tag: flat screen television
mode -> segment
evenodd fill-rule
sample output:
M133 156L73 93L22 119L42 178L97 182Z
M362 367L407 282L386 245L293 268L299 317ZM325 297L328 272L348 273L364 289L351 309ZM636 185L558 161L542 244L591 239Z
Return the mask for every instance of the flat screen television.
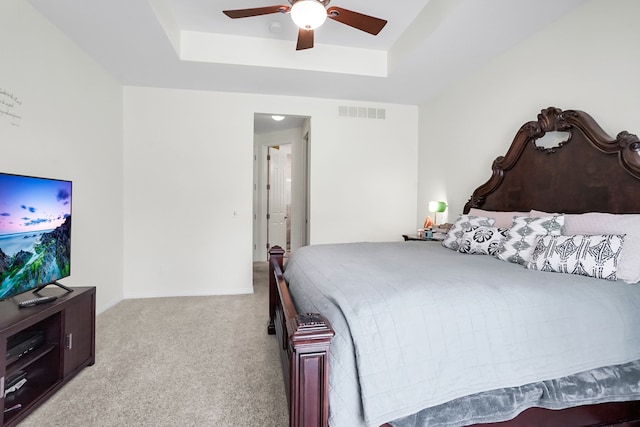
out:
M71 210L72 182L68 181L11 174L0 173L0 300L6 299L27 291L36 290L70 275L71 235Z

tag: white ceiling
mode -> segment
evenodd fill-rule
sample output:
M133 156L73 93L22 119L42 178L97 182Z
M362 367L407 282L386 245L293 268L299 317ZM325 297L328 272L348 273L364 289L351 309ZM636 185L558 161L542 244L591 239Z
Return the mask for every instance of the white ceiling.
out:
M298 31L287 15L277 14L231 20L221 10L259 7L289 3L285 1L253 0L27 0L124 85L256 93L420 105L450 84L578 6L583 0L336 0L330 4L388 20L388 24L376 37L331 20L315 31L315 48L303 51L294 50ZM382 66L385 77L363 75ZM269 30L274 22L282 28L276 35ZM181 55L193 60L180 60Z

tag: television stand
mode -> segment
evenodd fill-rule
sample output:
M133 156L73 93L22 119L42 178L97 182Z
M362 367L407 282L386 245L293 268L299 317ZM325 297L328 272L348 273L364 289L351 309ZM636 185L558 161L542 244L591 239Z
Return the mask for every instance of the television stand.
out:
M95 363L95 309L96 287L74 287L71 293L55 287L42 290L42 296L57 297L53 302L22 309L10 299L0 302L0 346L4 349L0 354L0 389L6 393L2 405L4 412L0 419L0 427L14 427L25 418L84 368Z
M56 281L49 283L42 285L34 289L33 292L34 294L38 294L41 290L50 285L54 285L59 287L63 289L68 292L73 292L73 289L66 286Z

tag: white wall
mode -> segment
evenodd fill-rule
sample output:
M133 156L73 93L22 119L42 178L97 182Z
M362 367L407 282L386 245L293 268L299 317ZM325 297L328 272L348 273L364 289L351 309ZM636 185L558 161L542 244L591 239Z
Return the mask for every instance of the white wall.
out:
M1 1L0 6L0 51L2 55L0 70L0 89L18 99L21 103L10 108L19 119L0 114L0 170L4 172L73 180L71 277L60 281L68 286L97 286L97 310L101 311L121 300L123 295L122 282L123 267L122 258L122 87L25 1Z
M311 243L398 240L415 224L417 177L418 108L414 106L377 104L365 106L386 109L386 120L338 117L338 107L346 102L333 100L130 87L124 89L125 260L125 297L238 293L252 291L253 120L255 112L276 111L283 114L310 116L313 133L310 147Z
M504 155L519 127L526 122L533 120L542 109L552 106L566 110L576 109L588 112L613 138L620 130L640 133L640 25L636 22L640 12L640 3L636 0L592 0L494 60L420 109L420 155L418 205L418 218L426 214L426 202L431 199L443 199L449 201L448 220L455 220L475 188L490 178L492 161L498 156Z

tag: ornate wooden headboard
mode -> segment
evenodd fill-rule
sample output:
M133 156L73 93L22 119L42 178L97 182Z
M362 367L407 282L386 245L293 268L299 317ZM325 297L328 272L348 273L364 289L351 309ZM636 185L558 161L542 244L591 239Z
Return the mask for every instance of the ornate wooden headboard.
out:
M496 158L492 166L493 174L489 180L475 190L463 209L466 214L472 208L500 211L527 211L534 209L549 212L580 213L587 212L640 213L640 141L637 136L624 131L619 133L614 140L587 113L576 110L563 111L558 108L550 107L538 113L538 120L525 123L518 131L506 155ZM537 145L541 138L550 132L566 132L569 139L554 148L544 148Z

